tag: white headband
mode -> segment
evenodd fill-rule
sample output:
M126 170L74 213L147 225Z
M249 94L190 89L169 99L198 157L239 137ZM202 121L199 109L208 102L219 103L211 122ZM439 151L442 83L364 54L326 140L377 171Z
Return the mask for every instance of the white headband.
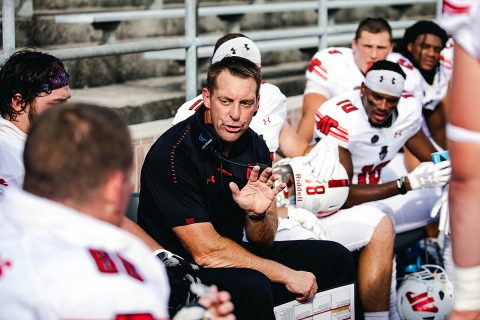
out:
M376 92L393 96L397 97L401 96L403 91L405 79L402 75L394 71L388 70L372 70L367 73L365 80L365 85L371 90Z
M227 41L218 47L212 59L212 63L216 63L226 57L231 56L238 56L249 60L258 65L261 65L261 57L260 52L258 48L253 41L245 37L239 37Z

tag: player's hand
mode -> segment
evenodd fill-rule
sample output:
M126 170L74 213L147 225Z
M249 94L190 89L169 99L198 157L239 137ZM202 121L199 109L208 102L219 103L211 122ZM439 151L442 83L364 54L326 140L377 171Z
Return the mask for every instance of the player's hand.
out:
M288 275L288 279L285 285L288 291L289 291L300 296L296 298L297 301L302 302L306 302L312 299L316 293L318 288L315 276L309 272L292 270L291 274Z
M232 192L233 199L241 209L242 208L247 214L261 214L265 213L278 193L286 187L286 183L282 183L277 186L274 186L274 182L278 179L278 175L272 175L272 168L267 168L260 174L260 167L255 165L246 184L240 191L236 183L230 182L229 186Z
M297 208L292 206L288 206L288 217L293 220L297 221L302 227L311 231L321 240L328 240L328 231L326 226L324 222L317 218L315 214L305 209L301 208Z
M218 292L217 287L213 285L209 287L208 294L201 297L198 301L200 305L207 309L207 312L203 319L220 320L233 320L237 318L233 314L234 307L231 301L231 297L229 293L225 291Z
M331 177L336 167L339 162L339 155L338 144L332 137L328 136L323 138L311 149L309 153L305 155L303 164L305 165L309 164L312 169L313 176L317 178L317 180L321 182L330 180Z
M426 188L441 187L443 186L449 181L451 173L451 168L450 161L446 160L448 161L443 161L436 164L432 162L423 162L416 168L407 176L411 189L413 190Z

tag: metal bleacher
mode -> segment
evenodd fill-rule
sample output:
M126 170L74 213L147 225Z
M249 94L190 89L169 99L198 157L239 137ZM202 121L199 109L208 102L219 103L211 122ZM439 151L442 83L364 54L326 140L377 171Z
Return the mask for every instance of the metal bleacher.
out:
M247 14L302 11L316 11L318 25L309 27L250 31L245 33L255 41L262 52L310 48L321 48L350 42L357 24L336 24L333 12L340 9L349 8L380 7L393 6L399 10L403 10L414 4L435 4L437 17L441 9L441 1L437 0L326 0L266 2L237 5L199 5L198 1L187 0L183 6L155 9L65 14L55 15L56 24L91 24L104 34L99 45L51 50L49 52L64 60L120 55L134 53L145 53L145 59L185 60L186 99L193 98L197 93L198 58L211 57L214 43L221 34L209 35L198 35L199 18L209 16L217 16L227 23L227 32L239 32L241 19ZM184 19L185 31L184 36L119 42L116 38L116 31L120 22L150 19L174 19L172 18ZM4 0L2 10L3 52L0 58L0 63L15 51L15 8L14 1ZM391 21L394 37L400 38L405 28L414 22L402 18L396 21Z

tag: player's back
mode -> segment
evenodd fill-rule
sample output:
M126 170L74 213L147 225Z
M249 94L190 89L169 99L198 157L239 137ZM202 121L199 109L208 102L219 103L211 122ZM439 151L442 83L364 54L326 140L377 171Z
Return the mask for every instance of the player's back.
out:
M156 319L168 319L167 307L169 288L164 268L149 254L149 250L136 239L114 226L90 217L56 203L38 198L19 190L9 190L0 204L0 305L0 319L113 319L122 315L149 314Z

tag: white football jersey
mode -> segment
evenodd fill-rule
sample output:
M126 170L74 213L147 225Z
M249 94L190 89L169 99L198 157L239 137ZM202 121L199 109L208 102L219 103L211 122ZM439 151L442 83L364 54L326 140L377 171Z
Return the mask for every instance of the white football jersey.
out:
M169 285L164 267L139 240L113 225L93 218L57 203L31 195L19 189L9 188L0 202L0 319L129 319L169 319L168 311Z
M379 183L382 168L393 158L404 145L408 139L421 129L421 106L413 96L409 94L401 98L397 106L398 114L390 127L386 128L374 127L370 125L368 117L361 100L360 90L355 90L326 101L318 110L315 116L316 125L314 136L321 138L329 135L335 138L339 146L349 150L351 154L353 165L353 171L352 183L357 184Z
M411 61L399 53L393 52L388 55L386 60L399 64L402 68L406 75L406 79L403 91L409 93L414 94L417 99L422 100L423 93L421 89L422 87L422 81L423 77L417 68L415 68Z
M358 67L355 63L352 48L332 47L317 52L310 61L306 74L306 86L304 94L313 93L317 93L323 95L328 99L350 91L359 88L361 84L364 80L364 76Z
M279 138L280 132L287 119L286 98L277 86L269 83L262 83L260 87L260 99L258 112L253 118L250 127L253 130L261 137L264 139L270 152L275 153L279 146ZM173 121L173 125L191 116L200 108L203 103L202 95L199 96L183 104L178 110Z
M455 41L474 57L480 60L480 4L478 0L443 0L443 10L442 25L455 39Z
M21 187L23 184L24 175L25 171L23 163L23 151L26 138L26 134L10 122L0 116L0 194L2 194L3 190L8 187Z

